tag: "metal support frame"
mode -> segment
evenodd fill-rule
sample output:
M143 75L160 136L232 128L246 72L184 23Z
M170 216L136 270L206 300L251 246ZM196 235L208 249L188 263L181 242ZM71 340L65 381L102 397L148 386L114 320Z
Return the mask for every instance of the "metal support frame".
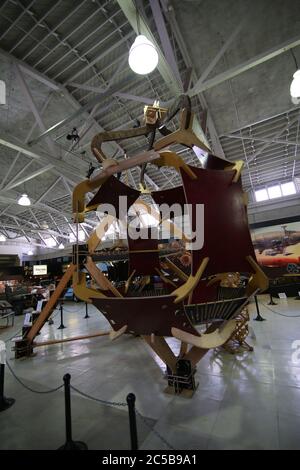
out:
M38 110L31 93L25 79L21 69L17 64L14 64L15 71L22 91L25 96L30 108L41 131L44 132L46 128L40 113ZM53 142L47 137L46 142L52 155L56 155L56 151Z
M283 53L300 45L300 36L293 38L258 55L224 72L219 74L214 77L196 85L188 92L191 97L198 94L222 83L247 71Z
M174 10L169 11L166 7L166 13L175 37L182 56L188 70L192 69L191 70L191 80L194 84L199 80L194 69L192 61L188 50L182 35L175 16ZM218 135L213 119L210 112L205 98L202 92L198 97L202 108L207 112L207 125L212 143L213 152L218 156L222 158L226 158L221 144Z
M167 61L173 72L173 74L179 84L183 89L183 86L175 55L174 51L172 47L170 39L164 19L162 11L160 5L159 0L150 0L150 4L157 31L159 35L164 55Z
M2 188L0 192L7 191L11 190L25 183L26 182L35 178L46 172L47 172L53 168L54 168L54 165L50 164L37 170L30 174L24 177L19 180L15 181L12 183L10 182L6 187ZM32 163L32 160L31 162L28 163Z

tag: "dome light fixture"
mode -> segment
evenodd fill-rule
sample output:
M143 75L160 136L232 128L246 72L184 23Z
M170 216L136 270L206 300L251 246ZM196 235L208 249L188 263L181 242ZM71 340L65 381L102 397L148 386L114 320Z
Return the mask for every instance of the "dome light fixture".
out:
M60 249L64 249L65 247L63 243L60 243L58 247Z
M154 44L143 35L139 34L136 38L130 49L128 62L131 69L136 73L140 75L145 75L151 73L156 67L158 63L158 53Z
M296 71L293 75L293 79L290 86L290 94L292 103L296 105L300 104L300 70L294 53L292 49L290 49L292 57L293 57L295 63Z
M5 242L6 241L6 237L1 233L0 234L0 242Z
M22 206L30 206L31 204L31 202L27 194L22 194L22 195L18 200L18 204Z
M293 75L293 79L290 86L290 93L292 101L295 104L299 104L300 102L300 69L298 69Z
M31 250L29 250L27 254L30 256L34 255L33 254L33 251Z

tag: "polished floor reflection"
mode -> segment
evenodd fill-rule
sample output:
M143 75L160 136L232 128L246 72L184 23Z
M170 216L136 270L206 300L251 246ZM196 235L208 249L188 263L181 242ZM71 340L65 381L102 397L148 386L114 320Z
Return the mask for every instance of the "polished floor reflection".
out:
M152 426L176 449L300 449L299 433L300 419L300 300L276 300L278 305L267 308L268 296L260 296L260 306L265 322L255 322L255 305L250 306L251 316L249 341L254 347L254 352L245 352L234 356L222 350L210 351L198 365L197 376L199 387L193 398L189 400L163 394L166 385L160 361L151 359L149 347L140 339L132 336L124 336L112 343L107 337L103 337L37 348L35 357L18 360L13 359L13 353L8 350L8 358L17 375L34 389L41 390L55 387L61 383L63 375L68 371L72 377L72 384L82 391L95 397L116 402L124 402L129 391L135 393L137 398L137 407L147 422L138 420L140 448L145 449L169 449L166 445L148 426ZM16 398L15 406L0 414L0 449L55 449L64 443L63 394L61 390L48 395L33 394L21 386L7 370L6 377L6 395ZM73 428L73 439L85 441L90 449L129 449L128 422L126 408L106 406L74 394L72 398ZM108 329L108 323L93 307L89 307L90 319L84 319L85 304L66 303L64 315L65 329L59 331L60 316L56 315L53 325L44 327L38 340L75 336ZM0 340L7 340L22 326L23 317L16 317L15 329L0 330Z

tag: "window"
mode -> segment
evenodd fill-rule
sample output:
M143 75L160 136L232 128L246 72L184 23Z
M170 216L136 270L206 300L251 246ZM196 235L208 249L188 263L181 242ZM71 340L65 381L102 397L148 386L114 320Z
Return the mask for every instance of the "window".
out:
M287 196L295 194L298 192L298 188L297 190L294 181L284 183L275 185L255 191L255 196L256 202L260 202L273 199Z
M268 195L270 199L272 199L277 198L282 196L281 189L279 185L277 185L268 188Z
M255 191L255 197L257 202L261 202L269 199L268 194L266 189L263 189Z
M289 182L287 183L281 184L281 188L283 196L287 196L289 195L296 194L296 190L294 182Z

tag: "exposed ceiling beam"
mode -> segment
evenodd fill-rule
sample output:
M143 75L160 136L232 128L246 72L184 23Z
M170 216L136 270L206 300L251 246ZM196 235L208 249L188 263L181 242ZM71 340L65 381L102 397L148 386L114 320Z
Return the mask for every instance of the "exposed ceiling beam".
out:
M164 55L167 61L173 72L173 74L183 90L183 86L175 55L166 26L162 11L160 5L159 0L150 0L150 4L151 8L157 31L159 35Z
M21 91L22 91L33 114L35 118L37 125L43 133L46 129L46 128L40 113L38 110L31 93L24 77L22 70L18 64L14 64L16 73L20 86ZM55 156L56 152L53 142L48 137L46 140L49 149L53 156Z
M36 204L32 202L31 207L37 208L37 209L45 212L46 213L51 212L58 215L63 216L70 219L71 218L71 214L65 212L54 208L45 204L39 203ZM6 196L0 195L0 202L16 205L18 206L18 204L17 200Z
M34 4L35 0L32 0L31 2L26 9L21 12L13 22L12 20L12 22L8 28L4 31L3 32L0 37L0 40L13 29L17 22L26 14L28 9ZM6 6L7 6L8 1L4 1L2 7L1 5L0 12Z
M261 142L273 144L279 144L296 146L300 145L300 142L294 142L287 140L288 141L282 140L277 140L265 138L261 138L249 136L245 136L241 135L242 136L230 134L225 134L224 136L228 138L242 140L252 141L257 142Z
M166 15L167 15L180 50L185 63L188 69L192 69L191 76L193 83L197 83L198 78L194 69L192 61L187 47L184 40L175 15L174 9L168 9L166 2L167 1L163 1L164 8ZM207 128L209 132L212 143L212 149L215 154L221 158L225 158L225 156L216 128L205 97L203 93L200 93L198 97L201 104L202 109L207 112Z
M32 233L40 235L40 233L51 236L52 235L63 238L69 240L69 236L60 233L52 230L50 229L46 229L29 227L25 227L26 232L27 234ZM18 230L22 231L23 234L24 232L24 224L21 229L21 225L16 224L16 226L14 226L5 222L1 222L1 224L11 230ZM20 220L13 216L10 218L15 219L15 223L18 220ZM44 241L42 237L41 236L42 241Z
M143 96L137 96L132 94L120 92L117 92L113 94L113 96L117 96L124 99L138 102L147 104L152 105L155 100L155 98L150 98ZM98 93L102 95L102 94L108 90L100 87L96 87L83 84L75 83L76 82L71 82L66 85L71 86L80 89L90 91L94 93ZM166 105L166 102L160 102L161 105L164 106Z
M95 105L105 101L107 98L111 96L122 87L127 85L134 80L135 77L131 76L127 78L116 84L102 94L101 97L95 97L93 98L85 104L81 106L74 112L59 122L55 124L49 128L44 132L37 137L33 139L29 142L29 145L34 145L44 138L50 135L62 127L78 118L80 115L89 110Z
M48 154L43 151L39 150L34 150L26 144L21 143L16 140L16 138L6 133L2 133L2 136L0 133L0 145L10 148L30 157L34 159L42 162L47 165L49 162L54 164L55 172L63 172L64 175L71 175L68 177L76 183L78 182L80 178L84 176L84 173L81 174L79 169L63 162Z
M37 170L29 175L26 176L21 179L16 181L17 182L10 183L1 190L0 192L7 191L8 191L17 187L18 186L23 184L28 181L33 179L50 170L54 167L54 166L50 164Z
M159 61L157 67L160 73L164 80L168 85L170 89L175 95L182 92L182 88L181 84L175 76L162 51L154 36L149 27L148 24L140 14L136 8L136 3L132 0L116 0L134 30L136 34L143 34L154 44L157 49L159 57Z
M196 88L200 86L208 76L210 73L215 67L219 61L223 56L227 50L241 30L244 25L245 21L246 20L242 20L239 24L233 31L231 35L229 37L225 42L214 58L202 73L200 77L196 83L194 84L194 88Z
M173 92L174 96L177 96L183 92L182 83L178 81L166 59L161 49L143 16L139 13L133 0L117 0L117 1L135 32L143 34L154 44L158 52L159 58L158 66L157 67L163 79L171 91ZM196 116L194 122L194 129L197 133L204 144L209 148L210 147Z
M60 21L53 29L47 28L47 34L41 38L41 39L34 47L30 49L22 56L22 60L24 60L34 52L40 45L44 43L44 41L48 39L50 35L55 35L55 31L64 23L69 20L70 17L81 7L83 3L87 1L88 0L82 0L84 1L77 4L76 7L72 8L68 14L63 15L63 17ZM34 67L36 64L35 62Z
M29 36L32 32L37 26L36 22L31 28L27 30L27 31L20 39L20 40L15 42L9 51L11 53L25 40L27 36ZM45 14L40 18L38 19L38 23L40 23L54 10L58 7L62 0L58 0L50 7L52 8L47 9ZM34 1L27 7L23 7L23 6L20 1L19 3L18 1L20 7L23 8L24 13L28 12L30 15L34 17L36 15L31 15L31 13L30 9L34 2Z
M104 132L104 129L90 114L84 107L80 105L67 89L60 84L44 75L13 56L4 51L0 47L0 55L2 55L14 63L18 64L25 72L48 86L52 89L59 90L71 106L77 110L75 114L79 116L82 115L86 120L91 118L98 132ZM119 143L114 141L105 143L104 146L106 150L115 153L116 149L124 155L124 150ZM55 163L55 168L59 168L59 172L53 169L54 174L63 173L65 178L69 175L71 167L70 165L65 165L63 170L62 166L63 162L58 163L57 159L54 159ZM40 150L38 156L36 151L35 153L27 148L23 148L21 152L34 158L38 158L46 164L46 160L43 160ZM12 143L12 149L17 144L12 137L7 140L6 135L4 139L0 137L0 143L9 147ZM121 84L120 83L108 89L108 96L118 89ZM155 187L155 183L148 175L147 177L149 182ZM94 100L94 104L97 105L101 104L99 98ZM78 168L75 172L77 177L86 176L78 174ZM129 82L137 78L133 76L129 78ZM47 156L47 162L48 164L52 157ZM71 178L72 182L76 184L78 181ZM64 124L58 123L59 127ZM89 109L92 105L86 107ZM127 83L127 79L123 81Z
M62 178L61 176L57 178L43 193L35 202L36 203L38 203L42 201L54 188L61 179Z
M296 118L291 121L278 132L273 138L273 139L277 139L278 138L288 129L297 122L299 121L300 117L300 116L296 116L298 117ZM248 159L248 163L249 163L256 158L267 148L271 145L272 145L273 142L270 143L268 142L262 146L257 152Z
M300 37L298 36L289 40L262 53L224 72L219 74L214 77L203 82L194 87L188 92L191 97L199 93L200 93L220 84L245 72L283 53L300 45Z
M35 67L40 63L44 61L50 55L54 53L57 49L61 47L61 43L67 40L89 21L91 19L97 14L99 10L97 9L76 27L74 28L70 28L70 32L64 37L46 54L33 63L33 67ZM85 34L79 43L74 44L73 47L77 49L80 45L89 39L89 37L96 33L105 26L106 22L102 23L95 29L89 32L89 34ZM60 28L61 24L68 20L69 16L73 15L76 11L77 7L72 9L70 15L64 16L63 20L60 23L56 24L54 28L49 30L47 36L42 39L42 41L44 40L52 34L56 34L56 30ZM73 51L69 49L66 53L61 56L44 70L45 74L63 60ZM25 56L21 58L24 60ZM83 5L81 4L79 8ZM113 17L116 13L112 15Z
M60 92L70 105L77 110L81 110L83 108L79 103L71 94L68 90L59 83L43 74L27 64L0 48L0 54L11 62L16 63L30 76L35 79L43 83L51 89ZM121 149L120 145L116 142L109 142L104 146L112 152L114 152L116 148ZM94 119L91 119L94 123L96 129L100 132L104 130L102 126ZM83 118L86 120L90 119L90 114L86 110L83 114Z

